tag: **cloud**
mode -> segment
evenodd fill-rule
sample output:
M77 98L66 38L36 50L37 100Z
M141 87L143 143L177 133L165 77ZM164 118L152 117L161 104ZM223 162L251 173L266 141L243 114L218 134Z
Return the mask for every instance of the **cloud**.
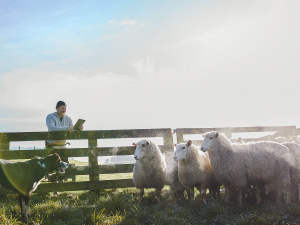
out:
M150 24L150 20L121 19L92 24L84 29L86 33L95 35L81 37L74 35L75 39L64 39L54 41L56 48L52 53L50 47L46 53L54 54L53 60L47 60L3 74L0 78L0 98L2 105L2 116L1 123L16 127L19 122L24 124L18 131L38 130L45 126L44 121L47 114L53 112L57 100L65 100L68 105L68 114L75 120L79 118L87 119L85 129L110 129L176 127L196 127L286 125L296 124L298 108L294 97L299 95L298 87L299 31L295 28L299 19L296 8L300 4L293 1L288 4L278 1L236 1L230 0L210 6L205 13L194 13L191 17L185 16L172 27L162 27L157 23ZM36 120L41 121L29 127L28 124Z
M137 32L144 27L144 23L140 22L136 20L111 20L106 23L101 25L102 28L106 30L106 32L105 36L97 40L101 42L109 40L114 39L112 40L121 39L126 39L135 37Z
M137 20L111 20L107 22L108 27L106 28L114 28L122 26L123 27L131 27L131 28L135 26L139 27L142 26L143 26L143 24L138 22Z
M146 80L153 79L155 75L154 66L154 62L151 61L149 56L145 59L138 59L134 64L133 62L132 66L137 72L139 77Z

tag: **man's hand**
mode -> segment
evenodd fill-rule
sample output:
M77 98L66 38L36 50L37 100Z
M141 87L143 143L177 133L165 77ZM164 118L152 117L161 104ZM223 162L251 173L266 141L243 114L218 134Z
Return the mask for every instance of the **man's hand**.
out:
M83 124L80 124L79 129L81 132L83 129Z
M68 131L71 132L75 129L74 128L72 125L72 127L68 127Z

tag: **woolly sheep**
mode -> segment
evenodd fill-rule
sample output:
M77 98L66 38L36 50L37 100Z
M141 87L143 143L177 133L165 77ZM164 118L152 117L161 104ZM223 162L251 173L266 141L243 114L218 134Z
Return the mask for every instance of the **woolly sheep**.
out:
M287 142L282 144L282 145L286 146L289 150L291 157L290 177L291 183L291 194L292 198L291 198L294 203L300 203L299 189L300 175L300 145L295 143Z
M244 143L243 139L240 137L236 140L236 143Z
M286 142L286 138L284 137L280 137L282 136L278 137L274 138L275 139L270 141L274 141L280 143L285 143Z
M166 163L164 158L159 148L156 144L149 140L142 140L136 143L132 144L136 146L136 149L134 155L136 162L133 169L133 181L136 188L140 189L140 202L142 201L144 193L144 188L155 188L157 197L158 203L160 203L161 195L161 189L163 188L166 181Z
M290 153L290 160L291 158L290 165L290 172L291 190L291 200L295 203L300 203L299 189L300 175L300 145L296 143L292 143L290 139L292 139L291 135L290 137L286 138L285 137L275 138L274 140L280 143L288 148ZM267 187L270 193L274 187ZM287 142L282 142L285 138Z
M290 166L290 157L288 148L278 143L267 141L253 142L242 144L232 144L229 139L215 131L211 131L203 135L204 139L201 146L201 150L205 152L208 151L212 166L214 170L216 178L220 183L224 183L225 189L234 188L237 190L238 198L238 203L242 205L242 190L246 188L249 185L269 185L278 189L276 190L279 200L283 191L286 195L286 202L290 203L290 197L291 185L289 172ZM259 203L261 199L258 191L256 195L257 201Z
M184 190L187 190L180 181L179 179L178 170L178 163L174 160L174 156L175 152L174 151L172 152L167 152L166 155L167 174L167 181L171 184L171 188L174 190L176 198L183 200L184 198ZM189 193L188 194L189 196Z
M194 201L194 186L201 192L201 196L204 204L207 204L206 197L206 189L211 188L214 193L218 191L218 196L220 196L220 186L214 178L214 174L213 169L208 157L207 153L202 152L194 145L190 139L187 143L177 144L174 159L178 162L179 166L179 179L182 184L189 190L189 195L188 197L190 201Z
M300 144L300 136L299 134L296 138L296 142Z

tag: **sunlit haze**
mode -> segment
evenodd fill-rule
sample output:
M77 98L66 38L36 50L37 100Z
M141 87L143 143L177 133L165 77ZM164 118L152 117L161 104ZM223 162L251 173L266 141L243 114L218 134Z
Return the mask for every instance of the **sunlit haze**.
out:
M273 126L300 125L298 96L300 96L299 79L300 44L299 13L300 1L296 0L238 0L136 1L18 1L0 1L0 132L46 131L46 115L54 112L57 101L62 100L67 103L67 113L75 123L78 118L86 119L85 130L130 129L198 127Z

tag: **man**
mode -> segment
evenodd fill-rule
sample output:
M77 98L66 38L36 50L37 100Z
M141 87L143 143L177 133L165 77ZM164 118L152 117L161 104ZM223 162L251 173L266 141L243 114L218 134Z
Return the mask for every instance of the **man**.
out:
M71 118L66 115L66 109L67 105L63 101L59 101L56 105L56 112L47 115L46 120L46 124L48 128L48 131L67 131L72 132L74 128L73 125ZM57 146L63 146L67 143L66 142L65 140L62 140L58 141L47 141L46 145ZM83 125L82 123L79 127L80 130L83 130Z
M58 101L56 105L56 112L47 115L46 120L46 124L48 128L48 131L67 131L72 132L74 129L73 123L70 117L66 115L66 109L67 105L62 101ZM65 148L67 143L66 144L66 140L45 140L46 148L51 149L51 151L55 151L55 149L60 149ZM52 182L62 182L68 178L64 175L63 177L54 175L48 178ZM83 131L83 124L79 125L79 130ZM62 157L61 159L66 162L68 162L68 158L66 158ZM59 192L55 192L56 196Z

